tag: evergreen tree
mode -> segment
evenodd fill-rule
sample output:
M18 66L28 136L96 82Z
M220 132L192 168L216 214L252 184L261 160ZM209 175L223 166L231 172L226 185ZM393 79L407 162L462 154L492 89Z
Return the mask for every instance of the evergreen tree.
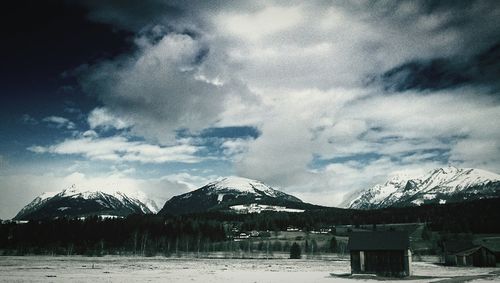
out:
M334 253L337 252L338 246L338 244L335 236L334 235L330 241L330 252Z
M423 240L430 240L431 236L431 232L427 225L427 224L423 227L422 231L421 236Z
M290 250L290 259L300 259L301 257L301 249L298 243L294 242L291 247Z

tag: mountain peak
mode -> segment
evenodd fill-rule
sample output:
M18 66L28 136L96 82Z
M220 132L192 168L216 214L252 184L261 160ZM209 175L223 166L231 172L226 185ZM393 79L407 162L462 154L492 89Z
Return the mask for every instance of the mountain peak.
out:
M236 187L253 183L261 183L262 185L262 182L255 180L243 177L235 176L227 176L225 177L219 178L219 179L213 182L209 183L210 184L219 184L225 186L232 186Z
M433 172L437 174L455 174L462 171L467 170L466 168L459 168L452 165L448 165L447 167L442 167L434 169Z
M79 190L75 184L73 184L68 188L62 190L64 191L60 192L63 195L70 195L77 194L82 192L84 191Z
M166 202L159 214L180 214L206 212L212 210L230 210L234 207L241 206L257 206L261 205L267 209L281 207L278 209L298 208L304 206L308 206L299 199L269 186L260 181L236 176L230 176L221 178L198 189L187 193L175 196Z
M405 206L420 205L426 203L440 203L495 197L500 196L500 175L485 170L470 168L460 168L449 165L450 166L434 169L423 175L415 178L403 177L405 175L397 175L387 181L387 182L362 191L358 194L353 196L351 200L346 202L350 208L360 208L365 209L389 207L390 206Z
M280 192L276 190L260 181L255 180L242 177L232 176L224 177L216 181L210 183L205 186L212 189L216 191L234 191L239 192L245 194L259 194L263 193L267 195L272 197L276 197Z

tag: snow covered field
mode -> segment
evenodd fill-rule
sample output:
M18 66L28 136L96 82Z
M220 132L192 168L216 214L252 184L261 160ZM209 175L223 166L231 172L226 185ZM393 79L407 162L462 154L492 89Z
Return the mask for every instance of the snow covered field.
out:
M78 256L66 257L48 257L36 256L14 257L0 257L0 282L150 282L285 282L289 283L296 282L379 282L374 279L363 277L344 277L350 270L348 261L302 260L275 259L271 260L241 259L188 259L156 257L152 258L136 257L82 257ZM461 282L471 279L475 282L493 282L500 281L500 268L467 268L445 267L423 262L417 262L413 264L414 278L403 280L391 280L391 282Z

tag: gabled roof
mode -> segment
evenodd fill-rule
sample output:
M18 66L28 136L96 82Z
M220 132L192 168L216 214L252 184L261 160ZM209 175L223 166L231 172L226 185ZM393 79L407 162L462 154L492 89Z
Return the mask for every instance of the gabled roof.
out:
M500 252L500 237L489 237L487 238L483 238L482 240L475 242L479 245L481 245L496 253Z
M485 246L479 245L481 246L477 246L463 250L461 250L457 252L451 253L454 255L463 256L467 256L472 254L481 249L483 249L487 250L492 253L494 253L495 252Z
M500 252L500 243L493 243L483 242L485 243L481 243L481 245L490 250L493 252L497 253Z
M480 249L484 247L478 246L473 248L472 248L455 253L455 255L463 256L467 256L474 253Z
M410 248L410 244L409 237L407 232L399 231L383 231L378 232L355 232L351 233L349 237L348 248L351 250L405 250Z
M451 240L443 243L443 246L446 253L452 254L471 249L477 247L478 245L473 244L472 241L468 240Z

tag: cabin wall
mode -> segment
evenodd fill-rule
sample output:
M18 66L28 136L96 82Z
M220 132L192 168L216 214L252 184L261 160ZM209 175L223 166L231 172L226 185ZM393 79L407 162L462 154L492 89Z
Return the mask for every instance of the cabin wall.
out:
M471 265L479 267L495 267L496 265L496 259L495 254L488 250L484 248L482 248L477 251L471 255L471 259L472 263Z
M445 257L445 265L452 266L456 266L457 264L457 257L453 254L446 254Z
M408 276L412 275L412 254L410 249L406 250L404 256L405 254L404 265L404 269L407 273Z
M351 268L351 272L352 274L357 273L361 273L360 251L350 251Z
M377 274L387 276L403 277L411 275L411 252L408 250L404 251L400 250L398 251L351 251L351 273L362 273Z
M494 254L495 258L497 263L500 262L500 252L495 251L493 254Z

